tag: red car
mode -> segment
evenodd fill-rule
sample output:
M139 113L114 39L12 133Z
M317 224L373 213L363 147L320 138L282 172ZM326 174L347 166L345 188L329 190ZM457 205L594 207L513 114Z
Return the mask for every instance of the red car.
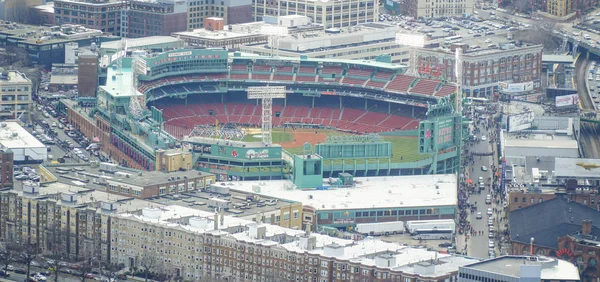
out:
M85 276L86 279L94 279L94 278L93 274L89 273L86 273Z

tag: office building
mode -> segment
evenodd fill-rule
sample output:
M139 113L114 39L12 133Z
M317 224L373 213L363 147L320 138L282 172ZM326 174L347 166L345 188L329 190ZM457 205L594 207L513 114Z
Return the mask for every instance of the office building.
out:
M459 281L464 282L498 281L541 282L571 282L580 281L580 276L575 265L569 261L553 257L535 256L503 256L496 258L487 260L469 265L459 267Z
M474 8L474 0L458 0L450 2L440 1L418 0L399 0L400 11L405 11L411 17L416 18L429 18L452 17L456 17L458 18L463 17L468 14L473 14Z
M71 0L54 0L54 6L55 20L56 24L68 24L81 25L91 29L99 30L104 33L108 33L113 35L120 36L121 14L127 2L120 0L101 0L93 1Z
M27 22L30 18L30 13L32 8L40 5L45 4L46 0L2 0L0 3L0 20L9 21L13 21L23 23Z
M31 110L32 102L32 81L24 75L24 74L14 70L0 70L0 118L5 119L16 119L23 113Z
M98 68L99 60L98 55L88 49L78 55L78 88L80 97L96 97L96 90L98 86Z
M131 0L129 3L121 20L121 36L129 38L137 38L153 36L168 36L174 32L187 30L188 25L187 16L187 1L164 0L144 1Z
M66 24L61 26L45 27L12 23L0 23L0 45L8 47L11 46L24 48L29 55L33 63L43 65L47 70L51 69L53 63L57 63L61 64L65 62L65 44L72 42L76 43L80 46L90 46L92 42L99 45L103 42L115 40L120 38L103 34L100 30L89 29L79 25Z
M253 0L253 13L254 21L262 21L267 16L275 16L300 15L309 17L313 23L322 25L326 28L343 27L350 27L361 23L374 22L378 22L379 12L379 1L373 0L340 0L336 1L292 0L271 1L265 0Z
M188 3L188 24L187 29L192 30L200 28L205 28L204 23L204 19L212 17L218 17L224 20L225 25L230 24L246 23L252 21L252 0L225 0L213 1L191 0Z

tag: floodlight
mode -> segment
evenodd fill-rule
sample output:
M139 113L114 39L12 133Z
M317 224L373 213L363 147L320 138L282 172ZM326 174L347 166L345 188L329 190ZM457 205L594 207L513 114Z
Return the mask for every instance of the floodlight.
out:
M261 133L263 142L266 146L272 144L272 100L275 98L285 98L286 92L285 86L263 86L261 87L248 87L247 90L249 99L262 99L262 116Z

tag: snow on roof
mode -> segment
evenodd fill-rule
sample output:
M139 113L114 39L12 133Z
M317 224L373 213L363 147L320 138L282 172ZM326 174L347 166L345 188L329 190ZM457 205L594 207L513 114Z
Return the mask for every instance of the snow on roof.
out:
M266 195L277 198L300 202L320 210L341 209L381 208L394 207L453 206L457 205L457 195L456 176L451 174L444 175L404 176L355 178L356 183L355 187L343 188L328 187L327 190L305 189L289 189L290 181L253 181L233 182L225 183L231 190L238 190ZM256 189L258 185L260 189Z

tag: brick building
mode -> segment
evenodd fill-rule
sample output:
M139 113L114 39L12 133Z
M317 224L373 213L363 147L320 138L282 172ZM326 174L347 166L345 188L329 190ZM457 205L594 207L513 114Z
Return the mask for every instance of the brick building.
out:
M463 89L468 96L481 97L488 97L498 90L500 82L511 83L531 83L534 89L540 87L540 82L542 62L542 45L525 44L511 48L488 49L476 50L470 50L466 44L452 45L450 51L443 49L418 49L417 54L417 65L420 66L419 72L421 76L434 79L441 78L451 82L456 82L455 69L455 48L463 48Z
M13 188L13 168L14 164L13 161L13 157L14 153L10 149L6 148L0 146L0 189L5 188Z
M59 25L62 24L71 24L82 25L88 28L100 30L105 33L120 36L121 17L121 13L124 8L124 1L116 0L96 0L92 1L74 0L55 0L54 5L55 23Z
M405 11L410 17L416 18L428 18L451 17L462 17L466 14L473 14L474 8L474 0L457 0L449 3L440 1L416 0L400 0L399 2L401 11Z
M78 88L80 97L96 97L96 90L98 86L98 56L94 53L88 50L87 50L78 55Z
M173 194L182 193L203 189L211 184L215 182L215 175L197 171L174 171L169 173L155 172L145 172L138 174L129 174L125 176L116 176L106 181L107 189L106 191L110 193L142 199Z
M130 1L126 10L124 17L122 18L121 35L128 38L136 38L154 36L169 36L174 32L183 31L187 30L188 25L187 16L187 1L166 1Z

